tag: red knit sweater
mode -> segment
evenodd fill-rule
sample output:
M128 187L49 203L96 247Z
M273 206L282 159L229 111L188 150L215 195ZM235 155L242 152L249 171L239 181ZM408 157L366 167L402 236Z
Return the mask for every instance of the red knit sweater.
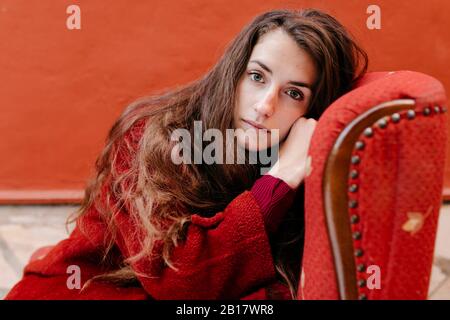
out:
M112 251L111 261L117 261L116 265L108 268L100 261L106 235L106 227L95 207L90 208L82 218L78 219L76 227L69 237L56 245L42 257L31 262L25 267L23 277L9 292L5 299L290 299L289 289L277 280L268 236L274 234L283 216L294 200L294 193L282 180L269 176L264 176L256 181L251 191L246 191L239 195L221 212L207 218L193 214L185 240L172 250L171 261L178 267L178 272L166 266L162 259L142 259L132 265L135 272L143 274L138 277L139 285L132 287L119 287L109 283L94 282L82 292L78 289L70 289L67 285L69 275L67 267L75 265L81 268L81 287L91 277L117 268L117 264L125 258L140 251L140 246L136 238L138 230L125 211L120 211L116 218L118 230L117 239ZM138 123L126 135L127 142L136 146L142 133L143 123ZM83 223L85 234L79 229ZM149 273L153 277L145 277Z

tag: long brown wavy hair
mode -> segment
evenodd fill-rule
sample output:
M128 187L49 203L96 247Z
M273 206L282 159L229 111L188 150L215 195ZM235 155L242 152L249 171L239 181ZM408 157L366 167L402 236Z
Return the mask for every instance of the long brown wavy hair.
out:
M173 129L184 128L193 133L193 121L202 121L203 129L215 128L221 130L225 137L225 130L233 127L233 114L237 84L246 67L254 46L262 35L277 28L283 29L303 49L310 54L316 66L318 77L313 87L313 96L305 116L318 119L325 109L337 98L350 90L355 82L366 72L368 61L366 53L360 48L342 25L332 16L315 9L306 9L301 11L283 10L271 11L258 16L241 31L229 45L220 59L205 76L185 86L173 89L165 93L142 98L129 105L111 129L106 141L106 145L96 161L96 175L89 182L80 208L67 223L80 219L93 204L107 226L109 236L105 240L103 261L107 261L115 242L117 228L113 215L125 208L133 222L145 231L145 238L141 239L142 251L124 261L117 270L91 278L83 288L95 280L109 281L119 284L129 284L137 281L136 274L129 264L151 253L157 240L163 243L161 255L168 267L176 269L170 259L171 249L182 241L192 213L210 216L222 210L238 195L251 187L260 174L260 166L256 164L186 164L176 165L171 160L171 152L174 142L170 139ZM300 206L289 211L279 236L273 245L274 262L279 278L289 286L293 300L295 299L299 280L299 266L303 242L302 203ZM123 138L139 123L143 123L143 135L135 142ZM129 155L125 170L118 170L123 164L123 152ZM303 186L297 191L303 194Z

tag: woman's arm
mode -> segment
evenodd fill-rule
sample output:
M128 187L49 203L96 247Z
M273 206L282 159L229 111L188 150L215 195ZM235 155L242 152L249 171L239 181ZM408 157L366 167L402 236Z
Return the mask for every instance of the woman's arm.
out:
M142 259L136 263L132 264L133 269L140 273L153 275L153 277L138 277L142 285L151 296L157 299L238 299L275 280L275 271L268 238L265 228L263 217L257 201L251 191L245 191L233 200L222 212L218 212L212 218L206 218L193 214L192 222L188 228L185 240L172 250L171 261L177 267L178 271L172 269L165 265L162 259ZM123 214L117 216L120 227L121 243L122 252L127 256L137 253L140 248L133 236L135 229L127 215Z
M239 299L264 286L275 278L275 272L266 228L275 220L267 217L282 216L285 206L265 206L259 197L266 192L272 195L281 190L288 191L283 183L278 182L271 186L258 180L251 192L247 190L237 197L222 211L209 218L193 215L185 240L172 250L171 261L179 270L177 271L165 266L162 259L143 259L132 265L133 269L139 273L149 274L154 277L138 277L143 289L134 288L114 289L114 286L94 282L90 287L81 293L77 288L68 288L67 283L69 276L66 269L71 265L79 266L81 273L81 286L91 277L105 272L99 261L104 247L106 226L93 206L81 220L86 229L86 233L81 232L78 225L69 238L60 242L43 259L33 262L26 266L23 278L8 295L8 299L62 299L143 298L147 295L157 299ZM122 260L139 252L139 242L135 239L136 229L126 211L120 211L116 218L118 230L116 258ZM127 142L135 146L138 136L134 130L125 137ZM285 196L276 198L280 202ZM258 184L264 192L258 190Z
M230 202L224 210L208 218L195 214L191 216L191 222L186 231L185 239L172 249L170 260L178 270L175 270L165 265L163 259L143 259L131 265L137 274L148 274L152 277L137 276L139 280L149 295L157 299L238 299L274 280L275 272L271 249L267 232L274 232L282 218L293 202L295 192L282 180L269 176L263 176L254 185L251 191L245 191ZM135 235L139 234L126 211L116 216L116 224L119 229L117 244L124 256L129 257L140 252L141 248ZM155 250L156 256L161 254L161 243L156 243Z
M256 181L251 189L252 194L256 200L260 208L266 229L269 235L270 236L276 232L283 219L284 216L288 209L292 206L295 196L295 190L282 180L269 174L264 175Z

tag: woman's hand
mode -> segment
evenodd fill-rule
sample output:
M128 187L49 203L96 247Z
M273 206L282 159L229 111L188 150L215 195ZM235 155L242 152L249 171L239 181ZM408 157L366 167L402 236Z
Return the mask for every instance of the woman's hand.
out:
M271 169L267 173L282 180L288 184L292 189L296 189L301 183L305 177L306 173L306 166L308 151L312 135L316 127L317 121L313 119L309 119L302 117L294 122L286 139L280 146L279 153L279 159Z

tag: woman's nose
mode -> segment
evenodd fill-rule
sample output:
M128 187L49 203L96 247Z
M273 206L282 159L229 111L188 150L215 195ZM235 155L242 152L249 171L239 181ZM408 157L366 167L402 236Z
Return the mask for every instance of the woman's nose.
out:
M272 89L266 93L264 97L255 105L255 110L260 114L266 117L270 117L274 112L277 104L277 91L276 89Z

